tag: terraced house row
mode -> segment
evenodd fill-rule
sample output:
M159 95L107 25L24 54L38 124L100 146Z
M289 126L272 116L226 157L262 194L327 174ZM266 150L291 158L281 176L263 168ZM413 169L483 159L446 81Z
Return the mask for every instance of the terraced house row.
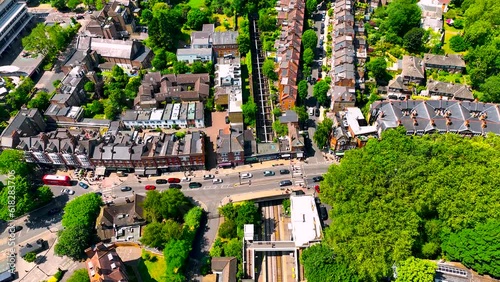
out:
M278 25L281 25L281 32L279 38L275 41L276 55L276 59L279 66L278 73L278 77L279 103L283 111L291 109L296 104L298 92L297 86L299 71L301 51L301 38L304 30L305 10L305 4L304 0L284 0L278 2L276 9L278 10L277 21Z

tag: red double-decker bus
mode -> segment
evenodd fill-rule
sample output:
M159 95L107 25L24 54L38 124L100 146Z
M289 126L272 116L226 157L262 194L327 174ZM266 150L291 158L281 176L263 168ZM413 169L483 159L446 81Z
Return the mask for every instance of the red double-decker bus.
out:
M43 183L47 185L54 185L67 186L71 186L71 180L69 176L49 175L45 175L42 179Z

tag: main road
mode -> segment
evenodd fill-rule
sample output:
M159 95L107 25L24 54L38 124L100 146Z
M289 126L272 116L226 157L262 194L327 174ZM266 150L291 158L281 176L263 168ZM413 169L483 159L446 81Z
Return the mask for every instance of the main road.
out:
M244 171L250 173L254 176L249 179L242 179L240 184L239 174L231 169L221 170L215 176L223 180L222 184L213 185L211 180L204 180L200 171L190 181L202 183L202 187L190 189L187 182L180 183L184 187L180 190L187 196L191 198L207 210L210 217L217 217L218 207L224 197L244 193L271 190L278 188L280 180L290 180L295 184L303 183L307 187L311 188L317 183L313 183L312 177L324 174L331 162L308 164L302 163L296 164L294 170L286 160L282 162L289 164L267 168L251 169ZM136 194L145 194L144 186L150 184L156 186L159 191L170 189L167 185L156 185L154 180L144 180L140 183L125 182L111 190L101 190L83 189L78 186L70 187L76 192L73 196L61 195L61 189L68 187L51 186L55 198L53 204L14 221L9 224L22 226L24 228L16 234L18 243L29 241L47 232L57 232L61 227L61 214L53 215L47 215L48 211L54 207L63 208L68 201L80 195L91 192L102 192L104 196L108 195L113 196L115 202L124 202L126 197L131 197L133 192L122 192L119 187L130 186ZM7 248L7 244L2 244L7 240L8 232L4 223L0 230L0 252ZM275 175L266 177L263 172L267 170L275 171ZM290 174L280 175L280 169L291 170ZM211 224L215 229L218 221ZM217 230L210 230L211 233Z

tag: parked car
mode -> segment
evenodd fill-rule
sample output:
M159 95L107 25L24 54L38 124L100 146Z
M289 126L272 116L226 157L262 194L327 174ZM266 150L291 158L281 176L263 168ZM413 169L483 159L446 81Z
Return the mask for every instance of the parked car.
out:
M76 18L77 20L82 19L84 19L84 15L78 14L77 13Z
M214 184L218 184L223 183L223 180L219 178L216 178L212 180L213 185Z
M24 228L21 226L10 226L9 228L9 232L16 233L22 230Z
M320 193L320 186L319 185L315 185L315 187L314 188L317 193Z
M242 173L240 176L241 179L248 179L253 177L254 176L250 173Z
M286 174L290 174L290 170L286 169L282 169L280 170L280 174L283 174L281 175Z
M320 216L322 220L327 220L328 218L328 212L325 206L320 206L319 212L320 210Z
M48 215L50 216L55 215L61 212L61 209L56 207L51 209L47 212L47 216Z
M308 112L309 116L313 116L314 114L314 108L312 107L308 109Z
M61 192L61 194L66 194L71 195L75 194L75 191L70 189L62 189Z
M168 181L165 179L158 179L154 182L157 184L168 184Z
M205 180L214 179L215 177L215 175L209 174L205 175L203 175L203 179Z
M320 109L317 109L316 107L315 112L315 116L318 117L320 116Z
M184 178L181 178L181 182L191 182L191 178L186 177L182 177Z
M169 188L182 189L182 185L174 183L173 183L169 185Z
M226 116L225 119L225 123L227 124L231 123L230 122L229 116Z
M127 186L123 187L121 187L121 191L124 192L130 191L133 189L131 187Z
M312 178L313 180L313 182L320 182L324 180L325 179L321 176L316 176Z
M284 180L280 181L279 185L280 187L289 186L293 185L293 184L291 180Z
M145 188L145 190L156 190L156 186L152 185L146 185Z
M192 182L189 184L189 188L198 188L202 187L202 184L198 182Z
M87 184L83 182L79 182L78 185L84 189L88 189L89 188L89 184L88 186Z
M178 178L168 178L168 183L180 183L181 180Z
M273 171L268 171L270 170L266 171L263 172L264 176L274 176L275 174L275 172Z

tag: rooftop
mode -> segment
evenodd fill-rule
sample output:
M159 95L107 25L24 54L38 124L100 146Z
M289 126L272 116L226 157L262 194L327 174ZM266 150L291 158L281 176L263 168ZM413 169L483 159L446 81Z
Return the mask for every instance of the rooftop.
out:
M313 196L300 195L302 196L290 196L291 204L291 219L293 239L296 247L306 247L310 242L319 241L322 237L322 232L321 221L319 217L316 203Z

